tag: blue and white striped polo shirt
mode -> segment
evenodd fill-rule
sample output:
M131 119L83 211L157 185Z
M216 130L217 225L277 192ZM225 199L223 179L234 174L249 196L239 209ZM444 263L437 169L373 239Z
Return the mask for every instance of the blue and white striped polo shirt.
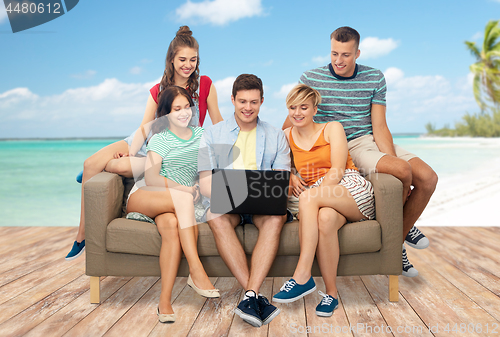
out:
M386 82L383 73L376 69L366 66L357 64L353 76L349 77L342 77L335 74L330 63L329 65L304 72L300 79L300 83L303 83L319 91L322 97L322 102L318 107L318 111L314 119L317 123L324 123L332 121L340 122L343 125L348 141L358 138L358 137L372 133L371 110L371 104L386 105Z

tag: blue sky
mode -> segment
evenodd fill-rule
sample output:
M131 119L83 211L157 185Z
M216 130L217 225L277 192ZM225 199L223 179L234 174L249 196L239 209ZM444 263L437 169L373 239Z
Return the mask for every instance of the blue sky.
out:
M318 1L218 0L194 1L106 1L82 0L73 10L46 24L18 33L12 33L4 8L0 8L0 138L53 137L111 137L128 135L140 125L150 87L162 76L167 47L180 25L189 24L200 45L201 73L211 77L217 88L221 112L226 119L233 112L230 100L230 91L234 78L242 73L253 73L262 78L265 86L265 100L260 117L280 127L286 115L284 99L288 91L298 80L303 71L329 63L329 35L337 27L349 25L361 33L361 56L358 62L384 71L388 82L387 113L388 124L393 133L424 132L426 122L432 122L438 127L458 121L465 112L477 113L478 109L472 95L469 65L475 61L463 45L465 40L481 42L483 30L488 20L499 19L500 0L456 1L358 1L354 2Z

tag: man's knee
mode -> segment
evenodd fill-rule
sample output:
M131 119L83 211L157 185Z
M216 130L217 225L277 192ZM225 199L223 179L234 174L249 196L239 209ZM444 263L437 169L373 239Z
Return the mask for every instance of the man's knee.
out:
M234 226L235 219L234 219L226 214L215 216L211 213L207 216L210 219L207 222L212 231L212 232L217 233L226 231L230 230L234 230L235 224Z
M283 226L286 220L286 216L265 216L259 219L254 219L254 222L258 228L260 232L264 232L268 235L280 235Z
M438 176L435 171L430 168L424 170L420 170L422 171L418 173L418 181L416 178L414 184L416 188L419 188L423 190L427 193L431 194L435 191L437 184L438 180ZM415 171L415 175L417 175L416 173Z
M412 169L409 163L403 160L396 162L392 170L392 174L397 178L403 183L403 185L409 186L412 182Z

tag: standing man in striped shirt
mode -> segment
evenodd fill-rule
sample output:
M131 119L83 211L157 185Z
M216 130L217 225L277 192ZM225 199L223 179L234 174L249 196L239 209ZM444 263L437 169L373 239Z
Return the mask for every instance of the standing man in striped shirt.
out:
M321 123L336 121L342 123L347 137L349 151L355 164L359 168L361 173L366 175L373 172L388 173L399 179L403 184L403 242L414 248L423 249L429 245L429 241L414 225L426 206L435 189L438 177L431 167L415 155L406 151L394 143L386 121L386 83L383 73L376 69L355 63L360 54L359 45L360 37L357 31L349 27L340 27L331 34L331 61L329 65L307 71L300 77L300 82L308 85L319 91L322 97L322 102L319 106L315 121ZM418 275L418 271L409 262L406 256L406 250L403 244L403 275L411 277ZM282 128L291 126L287 118Z

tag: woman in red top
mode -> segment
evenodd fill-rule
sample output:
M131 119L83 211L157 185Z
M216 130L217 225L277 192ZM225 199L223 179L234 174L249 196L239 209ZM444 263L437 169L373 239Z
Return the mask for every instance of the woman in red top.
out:
M175 37L171 42L167 51L165 71L160 83L151 88L142 122L136 132L125 139L106 146L85 160L82 181L81 215L78 234L71 250L65 260L72 260L84 253L85 242L83 187L85 182L95 175L105 170L109 172L116 173L126 177L132 177L143 172L145 164L145 157L146 153L145 142L149 135L152 122L155 118L159 97L161 90L169 86L174 85L187 89L192 96L199 113L194 118L199 121L197 125L202 125L205 118L207 108L213 125L223 120L218 107L216 90L208 76L199 76L199 45L188 26L182 26L177 32Z

